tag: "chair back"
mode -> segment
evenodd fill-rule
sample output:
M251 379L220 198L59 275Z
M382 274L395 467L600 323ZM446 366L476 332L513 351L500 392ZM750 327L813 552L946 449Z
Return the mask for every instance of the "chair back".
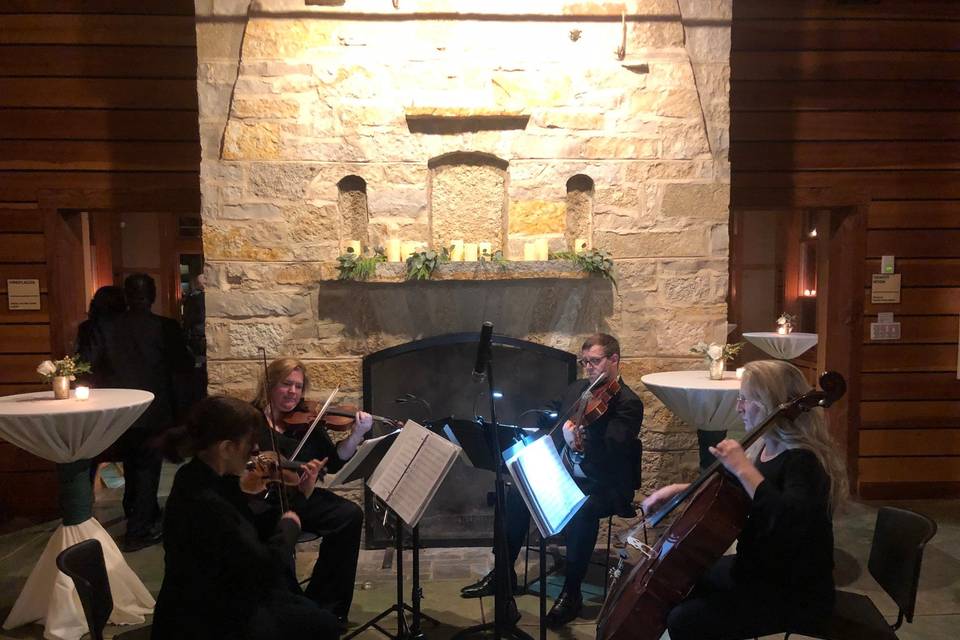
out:
M83 608L91 636L95 640L103 640L102 632L113 610L113 601L105 565L102 547L97 539L89 539L71 546L61 552L55 561L59 569L73 580Z
M870 573L899 607L901 620L904 616L908 622L912 622L918 588L921 564L924 547L935 534L937 529L936 523L927 516L905 509L893 507L882 507L878 513L868 565Z

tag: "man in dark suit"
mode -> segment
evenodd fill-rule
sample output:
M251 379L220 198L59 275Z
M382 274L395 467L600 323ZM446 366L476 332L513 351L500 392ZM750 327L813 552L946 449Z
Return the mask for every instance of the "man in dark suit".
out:
M595 546L601 519L613 515L628 517L635 515L632 503L635 490L639 487L639 470L641 447L639 436L643 415L643 405L638 396L619 379L620 348L617 339L607 334L594 334L583 343L580 358L586 377L571 384L552 408L560 412L572 406L590 385L605 373L599 389L610 381L619 381L620 389L609 401L607 412L584 426L578 438L576 425L570 420L563 426L561 442L557 433L558 446L567 468L588 499L563 530L566 541L567 563L565 586L548 614L547 624L552 627L562 626L576 618L582 608L581 584ZM511 564L511 579L516 586L516 576L512 568L523 545L529 525L529 514L521 496L512 486L507 494L507 535ZM467 598L493 595L494 579L492 572L479 581L462 589L462 596Z
M152 313L151 308L156 296L156 287L152 278L145 274L133 274L125 279L124 288L128 309L125 313L105 319L103 323L104 346L97 378L101 386L138 389L152 392L155 398L148 408L118 441L115 447L123 463L125 479L123 506L127 522L126 536L122 547L124 551L131 552L159 542L162 534L159 525L160 510L157 498L162 461L159 451L153 444L155 437L172 425L176 412L176 392L173 379L174 373L192 370L193 358L186 346L182 331L176 321Z

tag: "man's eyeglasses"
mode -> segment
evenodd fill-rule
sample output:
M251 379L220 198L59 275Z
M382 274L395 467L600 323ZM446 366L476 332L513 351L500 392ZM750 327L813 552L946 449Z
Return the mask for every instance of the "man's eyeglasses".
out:
M581 358L577 361L581 366L586 367L588 364L593 366L597 366L601 364L608 356L601 356L599 357Z

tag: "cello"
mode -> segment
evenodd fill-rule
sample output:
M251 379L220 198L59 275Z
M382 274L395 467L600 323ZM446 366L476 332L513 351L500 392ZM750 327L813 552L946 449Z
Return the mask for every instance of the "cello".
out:
M658 640L665 631L668 613L690 593L700 576L728 550L744 527L750 507L750 499L738 480L716 460L697 479L655 513L645 519L643 524L655 526L685 501L689 500L687 507L671 524L653 547L631 542L645 557L630 570L626 579L620 584L624 559L622 553L598 621L597 640ZM826 371L819 379L821 390L812 390L780 406L743 440L741 446L746 449L766 433L780 416L791 419L816 407L828 407L845 394L846 384L841 374Z

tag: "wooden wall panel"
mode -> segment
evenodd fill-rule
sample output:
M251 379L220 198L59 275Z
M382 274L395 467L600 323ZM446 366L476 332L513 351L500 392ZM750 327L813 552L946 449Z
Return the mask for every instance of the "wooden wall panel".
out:
M858 486L865 498L960 496L960 382L956 378L958 333L960 326L960 87L960 3L924 0L908 3L886 0L867 2L737 0L733 7L731 66L731 207L799 206L812 190L820 203L831 197L869 203L862 275L866 300L862 328ZM881 255L894 255L902 281L900 305L874 305L869 302L870 274L877 273ZM901 324L902 340L871 342L868 328L879 312L892 312Z
M63 274L77 273L75 263L64 258L69 240L64 218L56 210L99 210L199 214L199 146L193 0L6 0L0 3L0 203L16 203L33 211L0 209L0 395L45 389L34 369L41 359L61 356L73 346L75 328L61 326L82 312L88 295ZM56 516L56 484L50 465L30 463L13 471L5 456L13 447L0 442L0 519L18 515ZM11 311L7 309L6 278L38 278L41 282L41 311Z

